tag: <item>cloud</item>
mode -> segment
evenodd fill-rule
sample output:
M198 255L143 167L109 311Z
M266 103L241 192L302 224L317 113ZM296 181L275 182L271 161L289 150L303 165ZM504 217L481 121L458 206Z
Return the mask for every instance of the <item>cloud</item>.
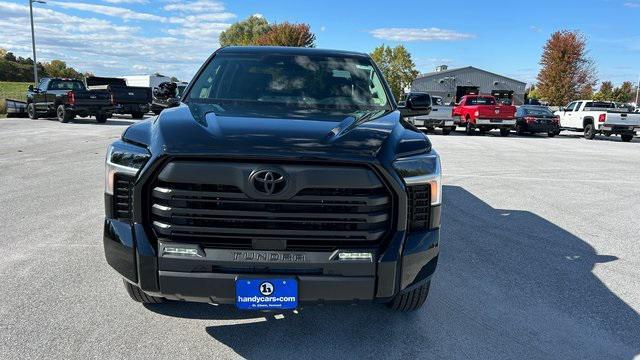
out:
M631 1L624 3L624 6L630 8L640 8L640 2L632 1L634 2Z
M135 20L156 21L165 22L167 19L163 17L151 14L134 11L126 8L111 6L74 2L49 1L48 4L64 8L91 12L108 16L117 17L126 20Z
M194 13L197 12L219 12L224 11L224 5L217 1L207 0L185 1L176 1L170 0L170 3L164 6L163 9L166 11L176 11L185 13L188 12Z
M144 4L148 3L148 0L102 0L105 2L115 4Z
M167 13L157 35L149 35L146 27L132 25L124 19L108 15L104 18L74 16L61 11L37 5L34 10L37 52L39 61L62 60L81 71L90 71L98 75L111 76L120 76L159 72L175 76L188 81L211 53L219 46L218 39L220 32L231 25L221 20L236 16L225 11L224 7L218 12L208 12L200 14ZM0 46L9 50L20 56L31 57L31 39L29 31L24 31L24 26L29 23L29 6L0 0ZM100 12L91 12L104 15Z
M528 28L533 32L539 33L543 31L542 30L540 27L533 25Z
M370 32L375 38L394 41L457 41L475 38L475 35L467 33L456 32L456 31L432 27L430 28L383 28L375 29Z

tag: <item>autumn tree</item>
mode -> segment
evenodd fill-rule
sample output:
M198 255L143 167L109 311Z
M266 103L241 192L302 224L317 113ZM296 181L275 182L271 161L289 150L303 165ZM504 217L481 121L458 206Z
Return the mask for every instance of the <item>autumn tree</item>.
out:
M605 101L609 101L613 100L613 85L611 81L603 81L597 93L594 94L594 99L599 100Z
M594 86L596 81L596 74L592 59L587 56L586 41L583 35L577 32L564 30L553 33L544 47L540 62L541 68L537 78L538 89L542 98L546 100L552 105L563 105L576 98L589 85Z
M587 84L583 86L583 87L580 91L579 98L582 99L592 99L594 96L594 88L591 84Z
M253 15L245 20L237 22L232 25L220 34L219 41L221 46L234 45L257 45L257 39L264 35L270 30L270 26L266 19L261 16Z
M397 100L403 92L405 88L409 87L413 81L419 74L412 59L411 55L403 45L399 45L394 48L382 45L374 49L374 51L370 54L372 58L376 63L382 72L391 89L394 96Z
M315 35L311 32L308 24L292 24L284 21L283 23L271 25L268 31L256 39L256 44L259 45L283 46L302 47L315 47Z

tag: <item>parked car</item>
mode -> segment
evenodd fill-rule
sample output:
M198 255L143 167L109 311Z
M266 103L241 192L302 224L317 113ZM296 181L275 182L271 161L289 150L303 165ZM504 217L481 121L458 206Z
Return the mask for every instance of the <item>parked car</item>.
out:
M559 117L552 112L548 107L535 105L526 105L518 107L515 115L516 119L516 125L515 130L517 135L520 136L530 133L546 133L550 137L554 137L560 130Z
M417 126L425 127L427 131L432 131L436 128L442 129L442 135L449 135L455 128L455 126L452 114L453 106L445 105L444 106L442 97L435 96L431 96L431 110L429 114L410 118L410 122ZM403 95L407 97L407 94Z
M73 119L77 116L85 117L90 116L95 116L98 123L104 123L112 114L114 110L110 97L107 93L100 91L87 90L84 83L80 80L61 78L42 78L37 88L32 85L29 86L27 96L27 113L31 119L36 119L39 117L47 117L56 116L59 121L65 123Z
M614 102L591 100L578 100L570 103L555 113L560 119L560 125L562 130L583 131L585 139L594 139L597 134L602 134L606 136L615 135L620 135L623 142L627 142L631 141L636 133L640 128L640 114L629 112L628 108L618 108Z
M225 47L216 51L197 73L184 94L181 106L165 109L158 117L133 124L109 147L106 165L106 220L104 226L104 246L107 262L119 272L133 301L155 303L170 299L234 305L240 309L255 310L294 309L304 303L379 301L401 311L415 310L424 304L438 260L442 194L440 160L426 135L400 120L405 116L419 116L431 105L420 95L407 100L403 107L398 107L380 71L368 54L307 48L266 47Z
M111 100L114 106L114 113L119 114L131 114L132 118L137 119L142 119L145 113L149 112L149 105L152 101L150 88L144 87L140 87L128 86L125 79L119 78L89 76L84 80L88 89L108 92Z
M460 101L453 109L453 117L456 125L464 127L467 135L473 135L478 128L481 134L493 129L500 129L500 136L508 136L513 128L515 128L515 117L516 107L512 105L505 105L497 104L495 98L489 95L467 95L462 97Z

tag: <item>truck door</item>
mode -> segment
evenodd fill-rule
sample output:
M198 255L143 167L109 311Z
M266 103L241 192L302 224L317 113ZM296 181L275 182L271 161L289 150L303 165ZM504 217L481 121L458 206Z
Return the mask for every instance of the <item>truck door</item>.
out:
M39 112L43 112L47 111L46 95L46 91L49 79L44 78L46 79L42 79L38 85L37 89L38 91L34 94L33 98L35 110Z
M561 127L570 128L576 128L575 123L573 120L573 114L572 114L576 108L577 102L570 102L565 108L564 106L564 110L560 115L560 123Z

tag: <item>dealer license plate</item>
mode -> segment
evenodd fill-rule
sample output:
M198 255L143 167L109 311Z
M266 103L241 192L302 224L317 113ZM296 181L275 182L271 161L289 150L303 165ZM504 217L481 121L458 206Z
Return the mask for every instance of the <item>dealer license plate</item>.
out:
M298 287L297 280L292 278L278 279L244 279L240 278L236 280L236 305L238 309L247 310L278 310L293 309L297 308L298 302Z

